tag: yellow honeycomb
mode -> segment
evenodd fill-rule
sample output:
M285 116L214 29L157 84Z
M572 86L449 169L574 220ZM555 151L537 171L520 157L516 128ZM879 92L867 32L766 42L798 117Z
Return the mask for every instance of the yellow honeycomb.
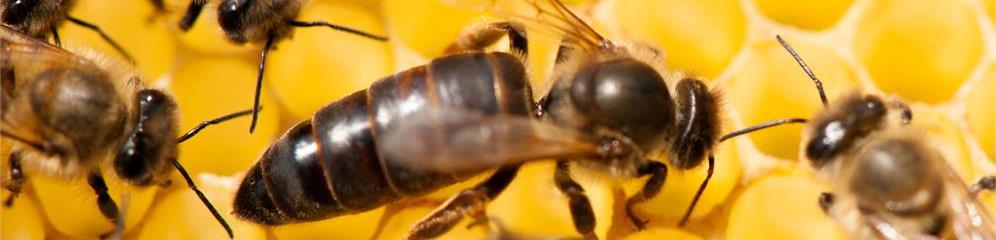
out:
M901 97L912 105L915 125L928 131L954 170L968 183L996 172L996 0L879 0L841 0L806 2L776 0L573 0L565 2L608 38L658 45L665 55L667 68L708 78L709 83L725 92L724 133L775 118L809 117L822 109L815 87L773 36L782 35L802 55L825 85L831 103L848 90L857 89ZM221 213L229 213L242 174L281 133L325 104L362 88L379 78L437 57L463 30L491 19L453 0L311 0L304 7L299 20L324 20L390 36L386 43L319 28L297 29L292 39L278 42L267 63L260 124L253 135L247 135L248 118L211 127L182 145L180 159ZM602 239L843 239L849 236L818 208L817 196L828 189L799 158L802 126L784 126L728 141L716 149L716 173L686 228L676 226L705 172L705 167L683 172L671 171L661 195L636 207L637 214L651 221L646 230L637 232L622 212L627 197L637 192L646 179L614 180L602 174L579 170L572 173L587 192L596 215L596 235ZM151 19L152 7L145 1L92 0L79 2L71 15L98 24L135 56L138 72L150 85L169 90L180 104L181 129L189 129L201 121L250 107L260 45L235 45L226 41L217 25L213 0L190 33L180 32L175 25L189 0L167 0L169 14ZM31 174L30 183L12 208L0 208L0 239L93 239L114 229L96 209L92 192L82 180L68 181ZM177 175L169 188L134 188L110 178L111 195L119 203L127 201L125 239L224 239L224 232ZM258 226L225 214L238 239L396 239L452 194L481 180L483 176L417 199L358 214L309 223L275 227ZM553 163L546 161L527 164L506 192L489 204L486 212L507 231L525 236L576 236L565 197L552 185ZM529 62L536 91L543 90L557 42L531 37ZM68 23L59 28L65 45L86 47L117 56L96 34ZM466 227L471 221L468 217L441 239L479 239L488 236L483 227ZM0 156L4 178L10 144L5 138ZM996 192L979 196L990 209L996 208Z

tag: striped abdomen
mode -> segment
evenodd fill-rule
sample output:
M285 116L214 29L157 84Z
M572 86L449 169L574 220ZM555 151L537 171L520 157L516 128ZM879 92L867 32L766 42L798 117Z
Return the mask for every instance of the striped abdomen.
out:
M359 91L319 109L311 120L301 122L270 146L261 159L246 175L235 199L235 214L244 219L267 225L276 225L305 221L311 221L370 210L406 197L417 197L462 180L464 176L423 172L405 168L379 156L377 149L378 136L389 126L405 119L411 114L432 107L464 109L492 114L504 113L509 114L528 115L533 105L530 87L521 61L514 56L502 53L467 53L438 58L426 65L413 68L375 82L369 89Z

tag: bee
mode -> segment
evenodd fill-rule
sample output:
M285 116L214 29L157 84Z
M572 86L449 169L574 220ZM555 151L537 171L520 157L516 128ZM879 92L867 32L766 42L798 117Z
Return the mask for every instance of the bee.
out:
M295 27L326 27L336 30L350 33L377 41L387 41L387 37L373 34L360 30L323 21L301 21L295 20L306 1L302 0L222 0L217 9L218 21L228 40L236 44L255 43L263 43L263 48L260 57L254 97L253 110L260 105L260 95L265 64L268 53L271 49L275 48L274 44L291 36ZM192 0L179 24L179 28L184 31L189 30L196 21L208 0ZM253 111L249 132L253 133L258 117L258 111Z
M204 128L252 112L247 110L204 122L177 139L177 105L170 95L160 90L145 87L139 78L126 70L128 66L92 52L73 53L42 41L7 26L0 26L0 77L2 81L2 111L0 115L2 136L15 142L8 159L10 180L4 182L4 187L13 193L4 201L4 206L11 206L31 173L68 179L85 178L97 196L97 203L102 215L112 222L120 217L117 205L109 195L105 180L100 170L105 166L110 167L117 177L134 186L169 185L170 168L175 168L231 237L232 230L194 183L187 172L177 160L178 144L194 136Z
M133 63L134 61L131 55L126 52L121 46L95 24L83 20L69 15L69 11L75 4L76 0L0 0L0 19L4 25L17 31L37 39L47 39L50 33L54 41L57 46L61 46L61 40L56 29L60 25L67 20L72 23L95 32L127 60Z
M673 166L690 170L708 158L710 174L700 187L692 206L704 190L712 171L714 146L725 139L780 124L798 122L796 118L779 120L720 136L719 96L698 79L686 78L672 86L676 94L672 96L660 58L616 45L593 30L559 2L551 0L543 4L531 1L536 10L558 22L550 29L561 29L571 45L564 61L557 65L554 87L540 102L534 101L522 57L515 54L528 52L524 25L516 21L489 23L479 31L466 34L448 49L457 52L379 80L370 86L321 108L310 119L297 124L271 145L245 176L234 201L235 215L249 221L270 226L313 221L367 211L392 203L421 196L480 174L494 171L486 180L451 197L411 229L409 238L432 238L445 233L466 215L484 220L485 205L500 194L516 176L521 165L532 160L557 159L556 187L568 196L576 230L586 237L594 237L595 218L584 189L569 176L570 163L587 165L619 177L650 177L641 192L627 200L627 214L632 222L642 228L646 222L632 212L631 207L658 194L666 178L667 164L645 158L652 151L665 151ZM483 48L500 38L499 34L507 35L513 53L483 52ZM681 221L687 221L691 206Z
M778 40L816 84L822 101L826 109L815 116L807 125L804 135L804 156L820 176L831 183L831 192L821 194L819 201L820 207L856 237L863 239L877 238L882 239L996 239L996 223L976 197L978 191L996 189L996 176L984 177L970 188L966 186L936 148L931 145L925 131L910 125L913 115L908 105L898 98L854 91L848 93L832 104L828 103L820 82L797 53L779 36Z

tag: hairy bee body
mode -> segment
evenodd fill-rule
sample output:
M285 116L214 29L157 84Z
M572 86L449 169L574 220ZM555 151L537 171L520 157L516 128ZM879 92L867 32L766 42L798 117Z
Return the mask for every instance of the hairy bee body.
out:
M270 0L253 2L248 0L224 0L218 7L218 22L224 31L227 38L234 43L263 42L272 36L276 42L277 41L290 37L294 28L288 24L296 19L304 2L300 0Z
M405 121L408 115L431 108L465 109L490 115L506 114L528 117L534 104L524 67L517 57L503 53L465 53L438 58L429 63L377 81L368 89L362 90L319 109L311 119L300 123L275 142L248 172L236 196L235 213L244 219L267 225L276 225L304 221L310 221L370 210L404 198L420 196L446 186L454 184L476 174L472 171L456 174L433 172L409 168L379 154L379 135L391 126Z
M650 153L665 153L672 166L684 171L708 163L707 174L679 224L685 224L712 175L714 164L713 150L720 140L720 94L695 77L678 78L664 67L658 50L645 46L618 46L600 35L557 0L526 1L535 10L554 19L532 19L556 33L564 34L550 89L538 103L533 103L523 62L505 53L481 53L503 36L508 36L510 50L529 54L524 22L508 21L488 23L462 36L447 51L472 51L436 58L430 63L381 80L366 89L323 107L308 121L298 124L268 149L258 164L249 170L235 199L236 216L268 226L310 221L370 210L404 198L419 196L481 173L497 169L489 178L456 194L410 230L409 239L437 238L466 216L485 217L485 206L509 186L524 162L549 159L557 160L553 181L568 203L576 231L587 238L594 238L595 216L583 187L572 179L569 168L573 162L622 178L649 176L641 191L625 200L626 217L639 229L647 224L634 213L634 206L657 196L667 176L668 164L647 158Z
M157 90L146 89L134 75L129 75L125 64L89 51L73 53L30 39L13 31L4 31L0 45L0 51L5 55L0 61L0 68L11 75L10 84L4 86L4 108L3 121L23 136L43 140L52 152L24 151L22 157L34 160L25 161L25 167L55 176L80 177L92 172L107 160L114 160L114 164L129 162L133 164L149 164L144 166L121 166L119 174L126 180L142 185L154 183L169 167L168 160L176 154L174 137L176 132L175 104L169 96ZM155 114L156 126L165 132L145 132L155 135L157 148L148 155L150 161L135 162L117 156L121 151L122 146L140 123L138 112L144 107L161 108L162 114ZM29 149L23 146L15 149ZM144 171L140 175L134 171ZM148 104L164 104L154 106Z
M71 52L47 43L4 25L0 25L0 79L4 83L0 89L0 115L2 136L15 142L8 160L10 180L4 182L4 186L13 193L3 203L9 208L31 174L55 176L71 179L86 178L89 186L95 193L99 210L106 219L113 221L120 219L119 207L109 195L102 167L110 168L118 179L135 186L169 186L171 169L175 167L231 237L231 229L198 189L177 159L179 143L193 136L205 126L201 126L177 139L178 106L171 96L163 91L147 87L128 66L90 51ZM236 113L210 123L214 123L237 117ZM119 230L123 230L123 221L117 221Z
M855 91L842 97L825 111L818 114L808 126L805 156L824 179L831 183L831 190L820 201L822 207L856 237L891 239L928 237L962 239L996 239L996 223L937 149L931 145L931 138L921 129L908 125L912 120L912 112L904 103L897 99L888 100L878 95Z
M77 1L73 0L4 0L0 2L0 18L3 23L20 32L36 38L44 38L63 22L67 17L69 11Z

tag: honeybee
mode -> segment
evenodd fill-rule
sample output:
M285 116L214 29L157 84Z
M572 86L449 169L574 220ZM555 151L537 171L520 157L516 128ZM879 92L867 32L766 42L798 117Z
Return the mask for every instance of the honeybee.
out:
M672 165L684 169L694 168L707 158L712 172L712 148L722 140L775 125L797 121L790 119L776 121L720 136L718 94L697 79L689 78L674 83L668 79L660 58L636 49L617 46L594 31L559 2L551 0L543 3L530 1L535 10L558 21L547 27L564 33L571 50L558 68L553 89L538 103L534 101L524 62L516 53L528 53L524 24L515 21L491 23L475 32L469 32L448 49L456 53L437 58L428 63L381 79L364 89L318 109L311 119L300 122L272 144L245 176L235 198L234 214L242 219L269 226L314 221L367 211L389 204L421 196L480 174L495 170L486 180L453 196L412 228L408 237L414 239L437 237L452 228L466 215L485 220L485 206L508 187L525 161L558 158L555 180L557 188L570 198L570 206L577 231L586 238L594 238L595 217L584 190L569 174L570 163L577 163L622 177L651 176L642 191L628 199L626 209L631 221L640 228L646 223L631 212L632 206L655 196L663 186L668 167L663 163L645 158L650 152L661 151L669 155ZM483 51L506 34L513 53ZM705 188L708 176L698 190L699 196ZM672 97L669 84L679 92Z
M3 202L9 207L24 185L29 173L34 173L66 179L85 178L97 196L97 204L103 216L112 221L119 218L118 206L108 194L108 188L100 170L105 167L112 169L117 177L134 186L169 185L170 167L176 169L228 233L232 235L230 227L196 186L177 159L177 144L192 137L207 126L251 113L247 110L205 122L177 139L177 105L170 95L163 91L146 87L124 64L88 51L70 52L27 35L7 26L0 26L0 77L2 81L2 110L0 114L2 137L15 141L9 157L9 179L3 185L13 193Z
M592 208L583 188L570 175L571 166L591 168L619 178L649 177L641 191L625 200L626 217L639 229L644 229L646 222L633 211L633 207L656 196L663 186L670 166L683 170L695 169L704 161L708 162L707 174L678 225L685 224L712 176L714 164L713 152L716 144L733 137L786 123L802 123L802 119L780 119L721 135L721 94L698 78L685 76L664 68L663 60L656 48L639 45L618 45L602 36L557 0L524 0L534 12L531 16L513 15L509 17L513 25L535 24L531 30L547 31L563 36L561 57L555 66L550 89L532 111L536 119L512 114L485 114L476 109L447 108L441 104L415 113L396 123L384 123L390 127L378 134L382 139L377 148L382 158L390 165L403 165L407 172L425 172L458 176L467 176L499 167L490 179L453 197L435 212L414 227L413 236L428 232L437 233L456 221L460 216L480 214L482 205L493 198L504 189L522 163L535 160L556 159L555 186L567 197L576 230L587 238L594 238L595 217ZM670 164L651 159L664 156Z
M56 29L60 25L66 20L79 26L93 31L99 34L101 38L105 41L130 62L134 62L132 56L125 51L120 45L104 32L96 25L74 17L69 15L70 9L76 4L76 0L0 0L0 19L4 25L26 35L39 39L47 39L50 33L57 47L61 45L61 40Z
M274 48L275 43L291 37L294 27L328 27L334 30L346 32L378 41L387 41L387 37L323 21L300 21L296 20L301 8L307 2L303 0L222 0L217 9L218 21L228 40L237 44L252 43L263 44L259 65L254 96L253 110L259 106L262 81L266 59L269 51ZM179 28L185 32L193 26L208 0L192 0L179 24ZM249 132L253 132L257 122L258 112L253 111Z
M826 109L814 116L807 126L804 135L804 157L820 176L831 183L831 192L821 194L819 206L854 236L863 239L877 238L884 239L996 239L996 224L990 214L976 198L978 191L996 189L996 176L984 177L969 190L936 148L932 146L924 130L909 125L913 118L911 109L901 99L856 91L848 93L832 104L828 103L820 82L795 51L779 35L778 40L816 84L820 95Z

